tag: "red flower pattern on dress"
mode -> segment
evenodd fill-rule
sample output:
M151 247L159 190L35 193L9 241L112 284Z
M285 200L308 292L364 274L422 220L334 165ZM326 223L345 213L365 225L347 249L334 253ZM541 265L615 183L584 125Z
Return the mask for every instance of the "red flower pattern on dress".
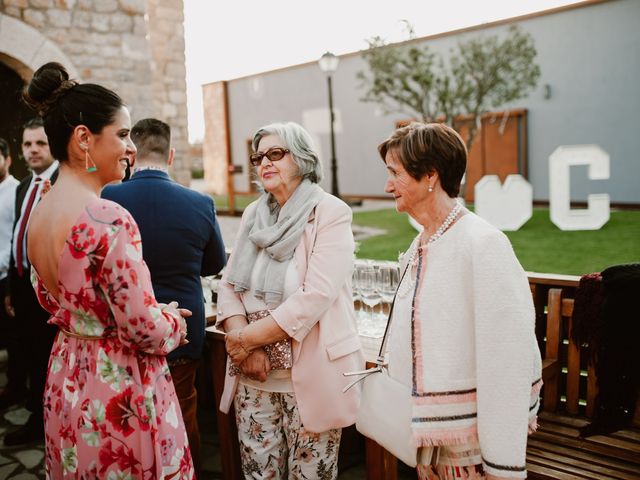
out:
M80 223L72 227L70 236L67 241L71 255L76 259L83 259L87 254L87 250L96 242L94 237L95 233L94 229L86 224L88 223Z
M182 478L183 475L188 475L191 468L192 463L192 459L189 448L184 448L183 455L180 463L179 472Z
M109 245L109 238L107 234L103 234L100 238L94 249L87 253L87 257L89 260L89 265L85 269L85 276L88 282L92 278L94 278L108 253Z
M151 293L149 292L145 292L144 297L144 305L147 307L153 306L155 299Z
M136 418L136 414L131 405L132 397L132 388L128 388L120 394L112 398L107 405L106 410L106 418L118 431L122 432L125 437L131 434L134 430L133 420Z
M135 457L132 450L122 445L115 446L114 448L112 440L108 440L101 448L99 452L100 468L100 475L104 475L107 469L115 463L121 471L127 472L128 471L133 475L139 474L139 462Z

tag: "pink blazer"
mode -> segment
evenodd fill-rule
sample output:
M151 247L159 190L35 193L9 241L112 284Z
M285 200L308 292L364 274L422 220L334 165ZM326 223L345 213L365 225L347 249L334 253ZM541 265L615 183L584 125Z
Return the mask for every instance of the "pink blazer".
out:
M354 424L360 397L359 388L352 388L344 394L341 389L350 381L341 374L345 372L364 369L364 359L357 330L353 305L351 281L354 256L354 242L351 227L352 211L345 203L326 193L324 198L310 215L309 221L294 255L299 273L299 289L270 313L278 325L291 337L293 354L292 382L302 422L307 430L317 433ZM246 313L240 297L223 275L218 294L218 324L233 315ZM237 388L238 378L229 376L228 369L220 407L221 411L228 412Z

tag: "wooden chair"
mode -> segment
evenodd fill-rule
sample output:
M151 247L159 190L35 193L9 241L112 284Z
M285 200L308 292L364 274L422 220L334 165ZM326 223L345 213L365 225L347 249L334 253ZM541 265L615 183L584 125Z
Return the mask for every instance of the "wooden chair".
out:
M560 400L561 382L566 373L566 411L571 414L579 414L579 400L580 393L582 349L587 348L576 344L569 338L572 327L572 319L574 303L574 298L563 298L563 293L561 289L549 289L547 309L546 348L543 363L543 378L545 386L543 410L547 412L555 412L558 408L558 404ZM588 364L586 375L587 380L586 393L586 416L590 418L593 416L593 410L597 393L596 377L593 366ZM566 348L566 352L562 352L562 348Z
M607 435L600 435L584 438L579 437L580 428L586 426L594 414L597 383L595 372L586 355L587 346L576 344L570 337L574 300L563 296L563 289L553 288L548 291L545 352L543 363L543 378L544 382L542 410L539 416L539 430L529 438L527 453L527 466L530 478L545 479L640 479L640 429L634 427Z

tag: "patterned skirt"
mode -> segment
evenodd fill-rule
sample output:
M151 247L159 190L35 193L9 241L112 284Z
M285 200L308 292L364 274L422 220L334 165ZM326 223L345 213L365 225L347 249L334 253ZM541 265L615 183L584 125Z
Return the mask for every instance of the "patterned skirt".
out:
M418 478L421 480L451 480L458 479L483 480L486 478L482 463L480 448L476 442L470 444L442 446L421 449L421 456L420 463L417 467Z

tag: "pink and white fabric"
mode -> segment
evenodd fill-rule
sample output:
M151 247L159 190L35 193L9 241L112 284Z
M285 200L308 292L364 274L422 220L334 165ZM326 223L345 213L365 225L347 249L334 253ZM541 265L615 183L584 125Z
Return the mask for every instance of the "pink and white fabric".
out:
M47 478L123 478L192 480L194 476L191 456L179 405L166 361L164 356L178 346L180 338L178 318L162 310L154 297L149 272L142 258L141 241L137 226L127 211L113 202L97 198L88 205L71 229L59 259L58 299L48 291L34 269L32 279L40 302L52 315L49 322L61 327L51 352L44 401L46 460Z

